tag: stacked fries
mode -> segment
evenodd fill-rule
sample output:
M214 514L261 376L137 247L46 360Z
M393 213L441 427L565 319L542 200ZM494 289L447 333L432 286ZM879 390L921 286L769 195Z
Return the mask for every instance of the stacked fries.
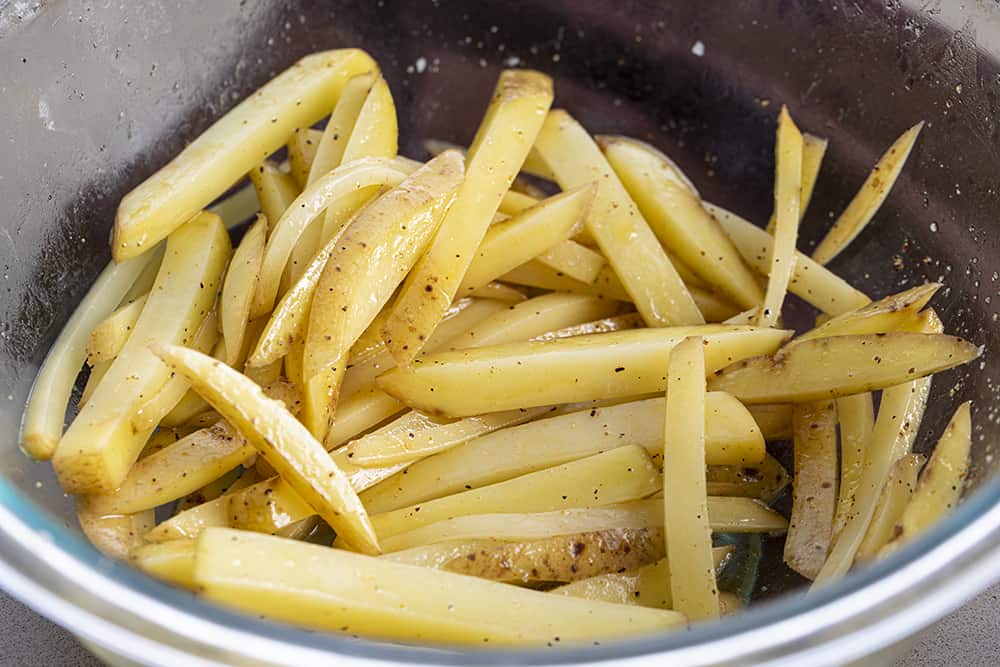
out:
M361 50L340 50L308 56L238 106L122 201L114 226L114 258L66 326L40 372L24 419L23 448L36 459L51 459L64 489L78 496L80 526L100 551L223 604L301 625L400 640L503 644L565 644L654 632L717 616L742 604L716 583L734 548L712 540L723 533L784 534L787 566L818 583L842 576L854 563L878 558L918 535L959 501L971 440L970 405L960 406L929 461L912 452L933 374L978 357L975 345L947 335L929 303L939 285L921 285L875 302L824 267L872 220L918 138L919 124L897 140L810 259L795 246L827 142L799 131L786 108L778 118L774 215L768 231L702 200L692 181L654 146L622 136L593 137L566 111L553 108L553 82L538 71L504 70L469 150L432 140L433 159L422 163L397 155L397 108L375 62ZM801 336L780 327L782 306L790 292L818 309L817 325ZM63 416L83 362L90 368L76 418L64 429ZM793 475L768 453L768 441L794 440ZM791 521L769 507L791 481ZM201 210L248 174L252 184L211 209ZM257 214L234 250L229 231ZM154 526L153 510L167 506L173 515ZM279 164L273 153L287 143L288 165ZM329 114L323 132L309 127Z

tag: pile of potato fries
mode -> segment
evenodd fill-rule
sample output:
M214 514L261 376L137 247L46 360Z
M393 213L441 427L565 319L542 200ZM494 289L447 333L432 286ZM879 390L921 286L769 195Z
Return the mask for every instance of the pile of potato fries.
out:
M926 530L959 501L970 457L970 405L960 405L929 460L912 452L933 375L978 357L977 346L946 334L929 302L940 285L920 285L875 301L824 267L870 223L903 167L921 128L910 128L885 154L810 258L796 250L797 233L821 167L827 142L800 131L785 108L777 120L774 213L766 229L702 200L693 182L653 146L624 136L592 136L566 111L553 108L553 81L534 70L504 70L469 148L427 141L432 158L423 163L397 155L397 113L389 87L369 54L350 48L309 55L249 97L122 200L114 225L113 259L72 316L41 369L24 417L23 447L31 457L51 461L65 491L77 496L80 527L100 551L219 603L304 626L408 642L562 645L661 631L734 611L745 602L717 585L735 547L712 536L752 533L784 537L786 565L818 585L844 575L853 565L877 559ZM798 336L782 326L782 307L790 293L817 309L816 326ZM768 451L768 442L791 439L795 457L790 473ZM89 368L75 418L65 427L66 412L83 364ZM791 484L792 508L788 520L769 505ZM220 200L247 176L251 184Z

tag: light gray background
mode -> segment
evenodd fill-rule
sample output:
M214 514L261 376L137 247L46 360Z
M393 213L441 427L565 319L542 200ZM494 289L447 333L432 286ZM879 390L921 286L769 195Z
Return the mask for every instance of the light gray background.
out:
M1000 664L1000 585L981 595L965 607L924 632L915 642L911 650L897 663L899 667L992 667ZM86 651L71 635L5 595L0 594L0 665L63 667L99 667L103 664Z

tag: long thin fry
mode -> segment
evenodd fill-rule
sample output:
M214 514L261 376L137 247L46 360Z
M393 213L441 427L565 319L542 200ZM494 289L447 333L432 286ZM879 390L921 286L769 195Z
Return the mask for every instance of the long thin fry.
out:
M316 153L311 164L307 178L307 184L313 182L342 164L344 151L350 139L359 115L371 88L375 81L375 74L365 73L353 77L347 81L324 129L316 148Z
M859 547L855 558L856 562L870 561L878 557L883 549L902 529L901 521L905 510L912 498L917 484L918 475L926 460L925 456L918 454L907 454L898 460L893 466L883 486L881 494L864 538Z
M803 218L811 198L828 144L828 140L803 132L801 187L800 220ZM767 232L773 235L777 217L773 214L767 225Z
M160 523L143 536L147 543L161 543L179 540L193 540L207 527L228 527L228 514L229 500L231 495L256 483L259 479L255 471L245 471L237 480L233 482L223 494L216 498L177 512L174 516Z
M195 589L193 576L195 561L195 542L191 540L176 540L159 544L146 544L132 550L129 556L129 560L134 566L152 576L167 582L190 589Z
M143 295L126 305L120 307L100 323L91 333L87 346L87 363L92 366L102 363L113 361L124 345L139 318L147 297Z
M131 551L142 544L142 536L154 525L154 514L152 509L129 515L114 515L106 516L94 513L88 507L86 502L79 502L77 508L77 517L81 530L94 546L107 557L119 560L125 560Z
M757 464L743 465L708 466L706 473L707 493L711 496L729 496L755 498L767 503L773 502L789 483L791 479L784 467L772 455L767 455L763 461Z
M301 191L292 177L280 170L278 166L269 160L265 161L249 171L249 176L260 204L260 209L268 222L268 229L278 221Z
M836 316L797 337L795 343L811 339L843 335L886 333L898 329L930 301L941 286L937 283L927 283L881 299L856 310Z
M220 327L225 342L226 362L231 365L235 365L243 346L243 340L250 317L250 311L260 272L266 240L268 222L265 217L259 216L257 221L251 226L234 252L223 285L218 306Z
M874 426L874 413L872 393L860 393L837 399L837 409L839 421L840 445L840 472L839 489L832 534L835 541L843 529L851 513L862 477L865 463L865 456Z
M601 270L607 265L607 261L602 254L572 240L567 240L554 246L537 256L537 261L569 277L591 285L600 274Z

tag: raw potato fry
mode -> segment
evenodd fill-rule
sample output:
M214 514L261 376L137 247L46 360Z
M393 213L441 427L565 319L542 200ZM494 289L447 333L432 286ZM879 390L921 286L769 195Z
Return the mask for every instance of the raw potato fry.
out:
M122 482L143 447L133 430L133 419L140 405L155 395L169 379L169 369L147 348L151 342L187 343L214 302L223 269L230 253L229 237L219 217L204 212L180 228L167 241L166 253L154 286L132 334L95 391L64 435L53 457L53 463L63 488L69 493L110 493Z
M761 464L750 465L709 466L706 472L707 492L710 496L730 496L755 498L767 503L772 503L789 483L790 478L786 470L774 457L767 455Z
M718 223L704 208L697 193L680 170L664 155L648 144L624 137L598 136L597 141L615 172L664 247L678 254L684 263L742 308L749 308L760 304L764 296L755 276Z
M884 298L853 311L836 316L797 337L793 344L797 344L806 340L835 336L865 334L886 333L897 330L909 320L928 303L941 286L937 283L927 283Z
M361 74L348 79L320 137L316 145L316 152L310 165L306 183L312 182L343 164L344 153L364 104L375 81L374 74Z
M647 223L594 141L582 126L564 110L550 112L535 142L535 147L542 160L552 169L560 186L569 189L593 181L597 181L597 192L586 220L586 229L594 239L622 282L647 324L654 327L703 323L704 319L683 282Z
M231 487L242 478L242 468L236 467L221 476L189 494L177 503L174 512L178 514L204 503L214 500L226 494Z
M470 292L470 296L480 298L493 299L509 303L519 303L529 298L523 292L513 287L497 282L490 282Z
M896 141L880 159L854 198L813 252L812 259L821 264L827 264L855 239L875 215L887 196L901 172L923 126L922 121L909 129Z
M156 544L145 544L133 550L129 555L129 560L135 567L156 578L189 589L194 589L195 541L185 539Z
M502 214L513 216L523 212L539 203L538 199L532 196L514 191L508 190L501 201L498 211Z
M816 339L789 346L775 354L741 361L715 374L710 381L710 389L730 392L745 403L806 402L855 394L893 386L960 365L978 357L981 350L960 338L938 334L898 333L846 336Z
M901 522L905 509L913 497L918 475L926 460L925 456L918 454L908 454L896 461L882 489L881 494L867 531L858 549L855 562L871 561L879 556L881 551L902 529Z
M660 455L664 435L662 418L664 407L664 398L652 398L611 406L589 408L527 423L477 438L456 449L410 465L405 473L362 493L362 500L371 512L385 512L471 488L477 488L580 459L627 444L641 444L650 455ZM710 391L706 397L706 463L710 465L756 465L766 459L764 443L746 409L731 396Z
M647 453L641 447L629 445L573 462L521 476L510 480L448 496L417 505L372 516L372 524L381 540L448 518L502 511L539 512L572 507L597 507L641 498L658 490L660 482Z
M801 199L799 212L801 221L809 204L828 144L827 140L803 132L801 187ZM773 214L766 228L768 234L773 235L777 217Z
M292 134L287 146L289 169L291 176L300 190L308 186L311 167L318 149L322 135L322 131L306 128L296 128Z
M775 153L776 167L774 200L775 204L775 220L774 241L770 258L766 293L758 315L757 323L761 326L774 326L781 314L781 310L796 261L795 257L801 206L802 146L802 136L784 105L779 116Z
M796 253L791 278L788 284L788 291L803 299L826 314L837 315L863 307L871 301L868 297L831 272L802 253ZM774 239L764 230L720 207L706 203L706 208L717 218L748 264L763 276L769 273L769 262L774 246Z
M453 206L448 210L432 243L405 281L387 322L383 334L388 348L398 363L405 365L412 362L443 317L454 298L501 201L521 166L543 122L553 97L552 82L548 76L529 70L505 70L500 76L493 97L470 149L465 178Z
M862 479L865 462L865 456L871 437L874 426L874 411L871 393L862 393L843 397L837 400L840 440L840 475L837 505L834 518L832 535L835 541L851 516L855 497Z
M588 184L544 200L535 206L502 222L489 226L464 277L457 293L461 295L469 294L533 258L568 240L580 227L593 199L596 186Z
M330 111L330 100L336 98L347 79L354 74L377 69L373 60L362 50L348 49L314 54L304 58L227 113L169 163L127 195L121 202L116 217L112 242L112 253L118 261L144 253L225 191L265 157L277 150L296 127L307 127Z
M249 320L251 305L259 278L266 240L268 223L267 218L261 215L246 233L234 253L226 274L218 305L220 327L225 343L225 358L228 365L235 366L243 346L244 338Z
M306 503L295 491L290 484L279 477L272 477L228 496L228 521L230 527L264 533L275 534L293 524L316 514L315 510Z
M604 268L598 275L593 284L589 285L560 274L556 271L538 261L533 260L525 263L499 277L501 281L538 288L599 296L625 302L630 302L631 298L626 291L610 266Z
M828 400L797 405L794 412L794 479L792 487L792 510L784 548L784 561L789 567L808 579L815 579L822 568L830 548L837 493L837 415L835 402Z
M532 339L540 341L574 337L584 335L589 335L634 329L643 327L644 323L639 313L629 313L624 315L620 315L566 327L537 336Z
M555 181L555 176L545 163L541 159L533 148L528 154L521 169L522 173L528 174L546 180ZM437 155L449 149L454 149L465 153L466 149L460 145L445 141L434 139L427 139L422 142L425 150L432 155Z
M663 460L663 485L670 493L663 495L666 549L675 576L670 579L670 588L674 606L692 621L717 618L719 614L718 592L712 560L711 535L705 473L705 420L706 414L704 340L696 335L681 342L671 351L667 369L667 393L665 405Z
M378 542L366 512L348 481L323 448L285 408L282 402L268 399L258 387L238 373L204 355L178 347L157 346L156 353L191 382L193 388L241 432L267 461L320 515L333 528L357 549L372 553L379 552Z
M901 540L906 541L913 539L933 526L957 505L961 497L969 467L969 453L971 445L971 404L965 401L956 411L937 444L928 464L921 474L914 496L903 511Z
M77 516L80 527L88 539L101 553L110 558L118 560L125 560L131 551L143 543L142 536L154 525L155 519L153 511L149 510L130 515L117 515L105 516L92 512L85 501L80 501L77 507Z
M614 572L578 580L552 590L551 593L564 596L663 609L673 609L673 602L670 592L671 584L669 563L665 557L657 561L626 572ZM730 546L713 548L712 553L716 576L723 570L736 547Z
M567 240L552 247L536 257L537 261L572 278L591 285L597 278L601 271L607 264L607 260L600 253L572 240Z
M161 247L135 260L109 264L100 275L64 326L45 359L35 380L23 417L21 436L22 447L29 456L42 461L52 457L62 436L66 410L79 372L87 357L86 347L93 329L112 313L149 266L156 266L164 254ZM98 371L93 388L105 373ZM87 402L81 397L81 405Z
M429 355L407 369L395 368L377 379L380 388L410 406L431 414L459 417L515 408L634 396L665 390L666 379L662 364L674 346L689 335L704 335L706 342L706 369L713 372L737 360L776 349L787 337L787 331L703 325L699 326L634 330L548 341L517 343Z
M149 543L160 543L181 540L192 540L208 527L228 527L228 512L229 496L256 483L259 479L256 473L251 470L246 471L228 487L224 493L220 496L180 511L145 534L144 539Z
M267 229L277 222L300 193L300 189L291 176L281 171L278 166L269 160L265 161L249 171L249 176L260 204L260 210L267 221Z
M151 257L141 262L144 266L120 302L119 307L126 305L142 297L147 296L154 284L164 255L165 242L150 252ZM227 219L223 218L224 224ZM120 267L124 262L118 264Z
M792 416L793 406L789 404L762 404L746 406L760 430L766 441L787 440L792 438Z
M95 513L103 515L118 514L131 514L160 506L194 492L237 467L256 452L227 423L219 421L215 426L197 431L138 461L114 494L88 497L88 507Z
M223 529L211 529L200 538L197 545L195 580L209 599L252 613L308 626L402 640L442 641L497 645L590 642L597 638L630 636L684 624L683 616L674 612L569 599L480 579L398 563L270 536Z
M103 363L113 361L121 350L131 333L145 304L147 296L143 295L130 303L120 307L107 317L91 332L89 341L87 345L87 363L92 366Z

